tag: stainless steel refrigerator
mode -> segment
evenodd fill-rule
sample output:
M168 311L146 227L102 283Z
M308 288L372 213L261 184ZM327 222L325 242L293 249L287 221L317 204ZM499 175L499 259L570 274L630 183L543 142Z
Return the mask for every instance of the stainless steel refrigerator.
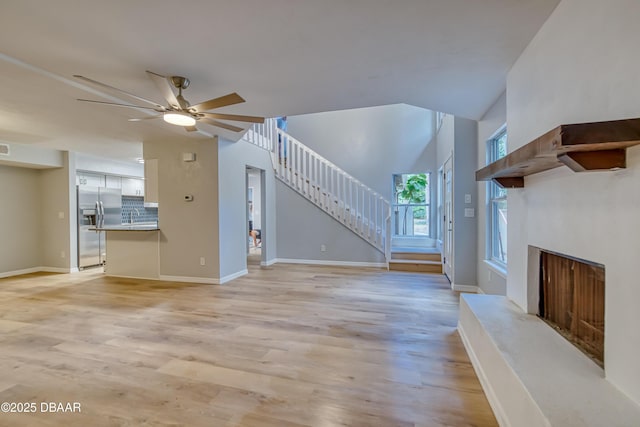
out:
M122 205L121 190L117 189L77 186L78 216L78 265L80 269L92 266L103 265L106 261L105 231L91 231L90 228L101 227L107 225L120 225L122 221Z

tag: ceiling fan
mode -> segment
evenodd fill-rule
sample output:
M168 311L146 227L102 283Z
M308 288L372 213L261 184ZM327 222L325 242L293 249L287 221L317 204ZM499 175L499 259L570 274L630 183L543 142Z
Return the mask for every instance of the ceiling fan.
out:
M182 90L187 88L190 83L190 79L180 76L163 76L150 71L146 71L147 75L154 83L169 105L165 106L125 91L80 75L73 75L78 79L89 83L127 96L154 107L81 99L77 101L89 102L112 106L124 107L128 108L153 110L160 114L148 117L135 119L129 119L129 121L139 121L151 119L163 118L165 122L182 127L189 132L197 131L196 123L200 122L235 132L241 132L242 128L218 121L222 120L256 123L264 123L264 117L215 113L206 112L210 110L244 102L246 101L235 92L227 95L192 105L182 96ZM174 93L172 86L178 90L178 95Z

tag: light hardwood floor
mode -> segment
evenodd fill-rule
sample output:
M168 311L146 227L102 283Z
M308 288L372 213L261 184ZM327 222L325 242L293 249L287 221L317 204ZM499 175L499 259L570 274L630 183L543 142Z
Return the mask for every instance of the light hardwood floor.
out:
M456 330L459 294L450 291L444 276L349 268L277 265L267 268L251 267L249 275L220 286L106 278L97 270L75 274L37 274L0 279L0 402L36 402L38 413L0 413L1 426L261 426L276 427L319 426L497 426ZM82 413L40 413L40 402L80 402Z

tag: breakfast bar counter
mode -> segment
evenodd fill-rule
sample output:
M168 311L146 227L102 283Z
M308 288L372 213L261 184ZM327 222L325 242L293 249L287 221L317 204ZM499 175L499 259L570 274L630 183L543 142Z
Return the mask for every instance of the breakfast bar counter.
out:
M159 279L159 252L160 230L157 223L113 225L91 228L96 231L105 231L106 237L106 263L104 269L106 275L110 276L149 279Z

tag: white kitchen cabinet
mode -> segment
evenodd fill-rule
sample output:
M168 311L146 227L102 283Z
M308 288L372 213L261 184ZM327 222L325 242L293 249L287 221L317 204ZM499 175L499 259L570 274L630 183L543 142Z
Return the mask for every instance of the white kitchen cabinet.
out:
M145 196L145 185L144 180L140 179L132 178L128 178L122 177L122 196Z
M108 188L117 189L121 189L122 187L122 179L124 179L119 176L111 175L106 175L106 187Z
M150 207L157 207L158 203L158 159L145 159L144 167L145 175L144 185L145 191L145 198L144 202L145 206Z
M96 174L84 172L77 172L76 177L76 184L82 186L101 187L105 187L105 175L100 174Z

